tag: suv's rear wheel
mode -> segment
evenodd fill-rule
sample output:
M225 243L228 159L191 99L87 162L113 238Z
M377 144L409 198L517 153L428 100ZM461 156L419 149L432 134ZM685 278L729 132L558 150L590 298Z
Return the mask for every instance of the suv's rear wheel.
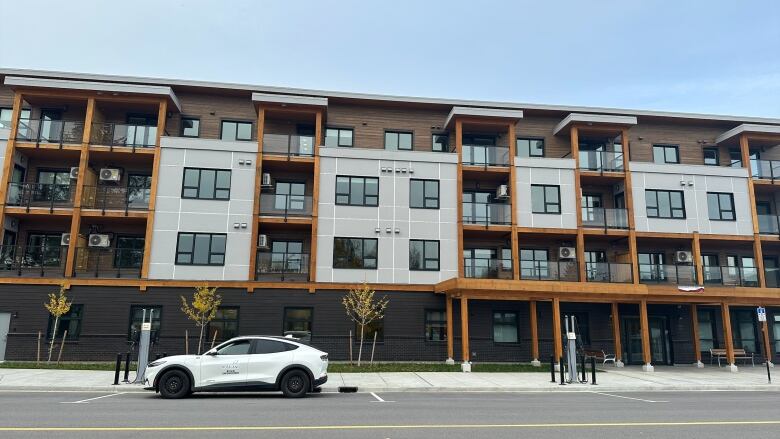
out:
M162 397L168 399L178 399L188 396L190 392L190 380L185 372L178 370L172 370L163 374L159 382L159 392Z
M305 396L310 386L308 376L304 371L298 370L292 370L284 375L281 381L281 390L286 397L297 398Z

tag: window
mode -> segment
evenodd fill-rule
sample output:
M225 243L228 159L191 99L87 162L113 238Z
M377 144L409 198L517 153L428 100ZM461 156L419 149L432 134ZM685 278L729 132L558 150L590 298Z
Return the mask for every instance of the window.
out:
M326 128L325 147L353 147L353 129L349 128Z
M378 193L379 179L375 177L359 177L337 176L336 183L336 205L366 206L378 206Z
M208 325L207 340L212 340L216 337L219 340L229 340L239 335L239 307L229 306L220 306L217 310L214 318Z
M428 180L410 179L410 194L409 198L410 208L439 209L439 180Z
M774 337L773 338L775 345L774 353L780 351L780 314L773 314L773 333Z
M284 309L283 331L283 335L291 334L294 336L306 339L310 339L312 331L313 315L313 309L310 307L289 307Z
M390 150L409 150L409 151L413 149L413 135L411 132L385 131L385 149Z
M545 185L531 185L532 205L532 213L553 214L561 214L560 195L560 190L559 186Z
M518 312L493 312L493 341L496 343L518 343Z
M449 139L447 134L432 134L432 151L437 152L449 152Z
M116 246L114 258L114 268L140 268L143 258L143 252L145 245L145 237L141 236L117 236L116 241Z
M184 168L184 174L182 192L182 198L195 199L226 200L230 199L231 170L190 168Z
M409 269L420 271L439 271L440 254L439 241L435 240L409 240Z
M303 241L276 240L271 244L270 263L270 268L272 273L305 273L304 269L308 266L304 263L303 246Z
M546 279L551 276L549 264L550 265L548 250L544 249L520 249L520 275L521 279L527 279L531 278L542 279Z
M709 218L711 220L721 220L732 221L736 219L734 204L733 194L729 193L720 193L708 192L707 195Z
M37 175L37 186L34 191L33 196L33 201L43 201L66 202L71 199L71 182L69 170L64 169L50 170L44 170L40 169Z
M686 216L684 201L684 195L682 191L650 190L646 190L646 206L647 216L651 218L684 219Z
M138 342L140 338L141 327L144 317L144 309L146 313L146 322L149 322L151 313L151 341L157 341L159 337L159 332L161 325L161 318L162 306L156 305L132 305L130 308L130 320L128 330L128 340Z
M717 338L718 332L716 325L715 311L710 309L697 309L698 324L700 345L700 350L703 352L709 352L709 350L719 348L719 343Z
M11 129L12 116L13 108L0 108L0 129L9 130ZM29 120L30 118L30 109L21 109L20 116L20 121ZM20 138L24 138L28 135L20 132ZM26 134L26 130L20 125L20 131L24 131ZM0 136L0 139L6 138L1 136Z
M760 353L760 340L757 333L755 318L755 310L734 309L731 313L734 349L742 349L752 353Z
M378 240L375 238L334 238L333 268L377 269L377 254Z
M247 355L250 353L251 345L251 340L247 339L242 339L219 347L217 350L218 355Z
M152 178L151 175L130 174L128 177L127 188L127 200L129 207L138 207L143 208L148 207L150 199Z
M365 325L363 329L364 333L364 343L370 344L373 343L374 337L374 333L376 333L376 342L384 342L384 319L379 319ZM355 342L358 343L360 342L360 325L356 324L355 327Z
M51 339L52 337L61 339L67 329L67 340L78 340L80 333L83 314L83 305L79 304L72 304L68 313L61 316L57 325L56 332L54 334L54 324L55 318L49 314L48 331L47 329L48 338Z
M199 119L195 118L184 118L184 116L181 120L181 137L199 137Z
M653 145L653 159L654 163L661 164L679 164L679 154L677 145Z
M252 122L230 121L222 121L221 130L221 140L232 141L252 141Z
M544 157L544 139L522 138L516 138L516 149L518 157Z
M298 348L298 346L293 344L275 340L261 339L256 339L255 342L255 348L253 352L255 354L270 354L294 350Z
M56 267L61 266L65 259L65 254L66 247L61 246L62 233L56 233L51 234L29 233L27 241L27 246L24 250L24 262L30 266Z
M718 148L712 147L703 148L703 156L705 165L715 166L719 166L719 152Z
M226 247L226 234L196 233L179 233L177 245L176 260L176 265L209 265L224 266Z
M425 310L425 336L427 341L445 341L447 332L446 328L447 324L446 319L446 312L443 310Z
M305 183L293 182L283 182L277 181L275 184L274 205L274 209L285 211L304 211L306 208L306 202L305 191L306 187Z

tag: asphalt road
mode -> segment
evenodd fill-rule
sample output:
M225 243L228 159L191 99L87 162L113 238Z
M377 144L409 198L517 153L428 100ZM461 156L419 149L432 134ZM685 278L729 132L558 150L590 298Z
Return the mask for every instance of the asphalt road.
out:
M617 437L692 438L776 437L780 424L780 392L656 392L634 393L417 393L345 394L325 393L298 400L285 399L275 394L202 394L183 400L163 400L151 393L0 392L0 438L47 438L168 438L261 437L334 439L339 438L510 438L525 437L558 439L562 437L591 438Z

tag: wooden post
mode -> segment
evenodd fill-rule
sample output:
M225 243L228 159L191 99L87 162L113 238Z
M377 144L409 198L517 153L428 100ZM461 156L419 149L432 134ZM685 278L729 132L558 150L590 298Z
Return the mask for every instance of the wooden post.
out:
M515 162L517 154L516 151L516 142L515 121L509 123L508 128L508 137L510 158L509 162L510 168L510 179L509 186L510 190L511 222L511 241L512 263L513 279L519 279L519 257L517 223L517 209L520 202L516 188L516 171Z
M255 182L253 204L252 231L250 245L250 255L248 279L254 280L256 276L257 250L259 231L260 197L262 185L262 170L264 129L266 113L264 106L258 107L258 115L256 133L258 145L256 161L256 167Z
M575 205L577 226L576 247L576 258L578 270L578 280L581 282L587 282L586 272L584 233L582 225L582 217L581 176L579 160L579 134L578 127L572 126L570 129L570 144L572 156L575 162L574 177Z
M451 364L454 360L454 345L453 322L453 310L452 297L448 294L446 297L446 327L447 335L446 333L447 349L447 362Z
M461 328L462 346L462 357L464 363L468 363L470 359L469 344L469 330L468 326L469 322L468 309L468 299L466 296L462 296L460 300L461 306L461 322L462 330Z
M722 322L724 330L724 335L728 365L729 368L733 371L737 371L737 368L735 364L733 340L729 306L726 302L721 302Z
M614 344L615 356L616 360L615 365L619 367L619 364L622 365L622 344L620 327L619 312L619 307L618 303L614 302L611 305L612 327Z
M754 238L753 247L754 259L759 287L766 288L766 283L760 234L757 211L756 206L754 184L752 176L752 167L750 163L749 140L748 135L744 133L739 136L739 141L742 163L742 167L746 169L748 174L748 194L751 211L752 226Z
M552 304L553 346L553 351L556 363L559 362L562 355L562 337L561 330L560 307L560 302L558 297L552 299Z
M64 346L68 332L67 328L63 334L63 335L59 350L56 364L59 365L61 360L62 355Z
M73 208L70 232L71 239L67 249L65 267L65 277L70 277L74 275L73 271L75 262L76 252L79 240L78 237L80 229L81 215L81 205L86 177L87 169L89 165L89 144L91 137L91 131L93 123L96 101L94 97L89 97L87 104L85 122L83 133L80 155L78 175L73 203Z
M218 330L215 330L210 347L210 349L213 349L218 333Z
M457 173L457 213L458 235L458 252L457 256L458 264L458 277L463 279L465 271L463 251L464 247L463 238L463 177L462 150L462 140L463 134L462 121L459 119L455 119L455 143L458 156Z
M696 304L691 304L690 309L691 316L692 332L693 344L696 361L695 365L698 367L703 367L703 364L701 360L701 346L699 329L698 314L698 309Z
M701 256L700 241L699 231L693 231L692 252L692 256L694 260L695 269L696 275L696 285L704 285L703 265Z
M535 365L539 364L539 354L538 331L537 310L537 306L536 301L532 300L529 303L529 317L531 333L531 349L532 363Z
M653 371L652 360L652 355L650 345L649 326L649 322L647 310L647 304L646 300L642 300L639 305L640 309L640 317L641 333L643 356L643 363L644 361L643 370L646 371Z
M312 222L310 240L310 256L309 281L316 282L316 262L318 226L319 183L320 175L320 164L319 147L321 144L321 138L323 130L323 110L318 110L315 115L314 157L314 166L312 195Z
M147 222L145 235L144 250L141 277L143 279L148 279L150 262L151 262L151 246L153 234L154 218L156 203L156 195L158 186L161 155L161 137L165 130L167 115L167 100L164 99L160 101L158 111L157 134L153 161L152 178L149 201Z
M14 152L18 127L23 101L23 97L21 93L16 91L14 95L13 106L11 118L11 126L9 136L6 145L5 156L2 169L2 175L0 175L0 224L5 224L5 206L7 198L7 191L10 180L13 167L14 157Z

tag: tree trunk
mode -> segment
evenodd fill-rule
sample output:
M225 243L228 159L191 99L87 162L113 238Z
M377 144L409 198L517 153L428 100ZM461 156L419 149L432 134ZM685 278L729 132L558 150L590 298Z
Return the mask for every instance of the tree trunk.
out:
M357 366L360 367L361 363L361 359L363 347L364 335L364 324L360 324L360 343L357 362Z
M52 355L54 342L56 337L56 334L58 327L59 316L56 316L55 319L52 335L50 343L47 361L47 364L50 363Z

